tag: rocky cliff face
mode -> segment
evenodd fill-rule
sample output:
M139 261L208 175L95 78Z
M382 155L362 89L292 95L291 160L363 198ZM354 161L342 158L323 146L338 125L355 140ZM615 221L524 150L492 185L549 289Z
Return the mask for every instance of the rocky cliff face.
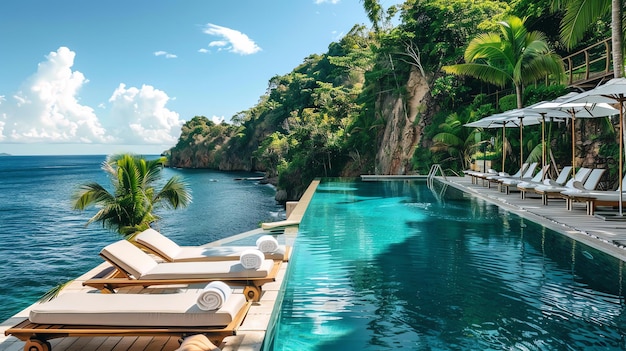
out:
M432 109L430 105L431 100L430 91L427 78L421 75L420 71L412 70L407 85L407 98L399 98L390 94L382 94L377 104L377 109L385 121L385 128L376 158L376 174L384 174L391 175L406 174L410 168L410 162L416 147L420 143L423 130Z

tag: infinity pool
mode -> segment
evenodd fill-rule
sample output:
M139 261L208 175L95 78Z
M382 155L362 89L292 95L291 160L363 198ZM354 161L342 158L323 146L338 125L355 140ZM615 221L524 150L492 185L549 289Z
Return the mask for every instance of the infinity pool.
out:
M626 314L624 310L623 262L456 189L437 183L430 189L424 181L367 182L323 179L317 189L302 221L287 275L285 291L272 333L266 340L264 351L357 350L626 350Z

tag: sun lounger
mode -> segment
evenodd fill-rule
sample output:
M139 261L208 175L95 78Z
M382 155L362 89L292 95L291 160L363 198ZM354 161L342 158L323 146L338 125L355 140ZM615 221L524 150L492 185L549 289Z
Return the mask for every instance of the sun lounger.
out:
M169 238L154 229L150 228L138 234L135 238L135 242L152 253L160 257L167 262L178 262L239 260L240 254L246 250L253 248L257 248L262 251L267 259L287 261L290 253L290 248L284 245L280 245L271 237L266 238L263 236L257 240L257 246L219 246L215 247L201 246L180 246ZM276 245L270 245L277 249L270 252L264 252L269 250L262 249L266 246L264 241L271 241L272 238Z
M600 180L606 169L598 169L580 168L575 176L568 181L565 186L559 186L549 185L539 186L534 189L534 192L542 196L543 204L547 206L549 198L562 198L560 193L563 191L576 188L576 186L581 186L585 189L592 190L596 188Z
M224 281L229 284L245 286L244 293L250 300L256 301L260 299L263 284L274 281L282 263L280 260L262 260L258 269L246 269L239 261L229 260L225 261L185 262L157 262L148 254L126 240L120 240L103 248L100 254L105 260L112 264L115 269L107 271L83 282L83 285L113 292L118 288L130 286L141 286L189 284L208 282L218 280Z
M577 202L584 202L586 205L586 210L588 215L594 215L595 211L598 206L619 206L620 196L620 187L613 191L583 190L585 189L569 189L561 192L561 196L566 199L567 207L568 211L573 209L573 204ZM622 200L626 199L626 190L626 175L622 180Z
M485 172L473 171L464 171L465 174L471 177L472 184L478 184L479 179L483 180L483 184L487 176L496 175L499 173L494 169L490 169Z
M218 345L224 337L234 335L244 319L251 305L242 294L232 293L224 302L221 308L211 311L201 310L196 304L199 292L195 289L183 293L165 294L111 294L89 293L65 293L50 301L33 306L28 318L5 331L5 335L12 335L26 342L23 350L50 351L51 346L48 340L61 337L104 336L177 336L182 337L192 334L203 334Z
M539 182L528 181L522 182L516 185L519 191L520 190L522 199L526 198L526 193L534 191L537 186L546 185L564 186L568 180L569 177L572 170L572 166L565 166L560 172L555 180L545 179Z
M520 179L525 176L529 179L532 178L532 175L536 169L538 162L534 162L530 164L524 163L520 169L515 174L511 175L505 172L502 172L497 175L486 176L486 180L488 181L488 188L490 185L492 183L498 184L499 189L500 187L500 183L505 179Z
M487 172L467 171L466 174L472 176L472 184L477 184L479 179L481 179L484 187L484 182L491 177L496 177L511 176L505 172L498 172L490 168ZM523 163L520 169L513 175L518 177L526 170L529 165L528 163ZM490 182L487 182L487 185L490 186Z
M523 182L528 182L526 181L535 182L541 182L543 178L545 173L546 173L550 166L546 164L539 172L533 176L529 178L525 175L521 178L509 178L501 180L501 187L505 188L505 193L508 194L510 193L510 188L515 188L517 191L517 185Z

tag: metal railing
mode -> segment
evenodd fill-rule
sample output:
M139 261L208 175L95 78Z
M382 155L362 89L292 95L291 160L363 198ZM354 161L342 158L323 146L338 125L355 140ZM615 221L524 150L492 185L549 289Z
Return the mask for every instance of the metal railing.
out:
M447 181L447 180L446 176L441 167L440 164L433 164L431 167L427 176L427 180L430 186L431 185L434 178L437 174L438 172L443 178L443 179Z

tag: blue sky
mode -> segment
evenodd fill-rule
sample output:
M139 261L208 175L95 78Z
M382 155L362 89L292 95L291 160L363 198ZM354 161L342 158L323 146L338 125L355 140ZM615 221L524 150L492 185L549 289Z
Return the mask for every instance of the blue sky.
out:
M157 154L175 145L183 123L198 115L228 121L236 113L253 107L265 92L269 78L291 72L309 55L325 53L330 43L338 40L356 24L369 24L360 0L287 0L265 1L172 0L96 1L72 0L21 0L0 2L0 151L16 155L61 154L108 154L122 152Z

